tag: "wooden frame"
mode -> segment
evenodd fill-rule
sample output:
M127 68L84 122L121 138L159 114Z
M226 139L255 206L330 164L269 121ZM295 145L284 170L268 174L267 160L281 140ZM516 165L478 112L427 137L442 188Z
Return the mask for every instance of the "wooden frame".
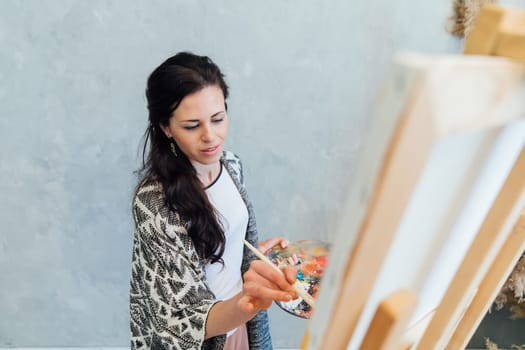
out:
M502 58L455 56L431 57L407 54L398 56L392 73L379 97L369 136L357 168L334 242L329 265L322 282L320 297L303 343L303 349L333 349L358 348L363 336L375 327L368 327L373 314L387 295L401 288L409 288L420 300L409 324L411 331L394 340L389 339L387 349L398 349L418 345L418 349L441 349L445 347L485 273L495 259L525 203L524 182L514 173L522 171L523 145L525 138L525 65ZM411 254L422 267L416 269L411 265L399 266L411 260L398 254L406 245L403 240L413 236L410 220L418 222L417 206L429 201L425 188L432 187L427 179L440 171L439 165L448 161L442 154L450 154L450 147L469 161L450 165L465 169L456 179L437 179L451 182L451 194L433 193L447 204L436 211L433 221L428 242L418 241L439 248L423 257L416 249ZM462 249L454 249L456 275L449 273L441 295L429 295L429 276L440 276L440 263L447 252L447 242L460 223L477 220L482 227L475 230L470 226L471 237L462 242ZM476 193L480 175L487 171L490 162L501 161L496 155L502 143L511 140L505 165L497 168L497 177L505 190L496 186L487 197L484 209L473 219L467 215ZM401 277L408 269L410 277L400 282L390 279L386 271L397 273ZM518 167L510 171L516 161Z
M455 330L447 346L447 349L464 349L489 309L506 280L511 273L514 267L525 250L525 212L522 212L512 232L507 238L494 263L479 285L479 288L476 294Z
M417 297L413 292L405 290L400 290L393 293L382 301L381 301L360 347L361 350L366 350L370 349L379 350L397 349L400 345L399 340L403 338L411 316L415 308L417 301Z
M474 27L471 34L466 39L464 49L464 54L478 54L502 56L525 60L525 11L519 9L504 7L493 4L485 4L481 9L474 23Z
M486 285L481 285L482 279L491 265L496 269L498 261L494 259L499 252L504 253L502 245L510 236L512 227L516 222L516 217L525 205L525 151L522 150L502 189L487 216L476 237L454 277L428 328L417 347L418 350L433 349L445 349L453 333L465 310L472 305L471 311L480 311L472 301L472 292L477 293L478 287L490 290L495 294L501 286L498 280L494 281L485 278ZM500 255L501 260L507 258ZM469 339L463 339L464 343ZM477 316L482 317L484 313Z

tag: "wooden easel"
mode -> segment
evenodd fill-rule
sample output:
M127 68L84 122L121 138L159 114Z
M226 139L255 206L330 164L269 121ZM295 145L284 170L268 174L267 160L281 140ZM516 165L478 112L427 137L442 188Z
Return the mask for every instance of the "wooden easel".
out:
M525 63L510 59L466 56L424 57L407 55L398 57L394 71L381 94L368 143L358 168L345 210L348 216L342 218L328 269L324 278L316 310L303 340L302 349L346 349L356 335L356 330L370 304L370 299L390 249L394 246L401 223L436 146L446 136L485 130L488 135L473 158L471 169L465 176L465 189L474 180L502 128L525 118ZM396 290L381 299L363 337L350 349L375 350L420 350L463 349L482 319L495 296L525 248L525 214L521 213L525 205L525 150L518 143L517 155L503 183L449 283L439 304L415 324L409 325L422 290L415 278L414 289ZM491 5L483 8L473 30L465 44L465 53L510 57L525 60L525 13ZM467 201L469 191L459 189L441 227L445 231L450 228L455 215ZM349 235L353 232L358 232L354 239Z
M517 9L511 9L491 4L487 4L481 9L477 18L472 32L465 41L464 50L464 54L489 55L500 56L518 59L525 60L525 11Z

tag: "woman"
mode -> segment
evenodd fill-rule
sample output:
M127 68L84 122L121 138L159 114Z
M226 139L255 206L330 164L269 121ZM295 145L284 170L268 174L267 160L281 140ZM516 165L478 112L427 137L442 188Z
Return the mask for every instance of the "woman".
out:
M171 57L154 70L148 80L146 93L149 112L149 124L146 134L142 175L133 202L133 212L135 224L130 299L131 329L131 349L272 349L266 310L274 300L287 301L297 297L292 286L296 271L290 268L280 274L261 261L242 245L244 239L257 246L257 235L253 211L246 194L240 160L233 154L223 150L228 130L228 118L225 100L228 96L228 88L219 69L209 58L184 52ZM286 245L286 239L274 238L260 244L262 251L276 244Z

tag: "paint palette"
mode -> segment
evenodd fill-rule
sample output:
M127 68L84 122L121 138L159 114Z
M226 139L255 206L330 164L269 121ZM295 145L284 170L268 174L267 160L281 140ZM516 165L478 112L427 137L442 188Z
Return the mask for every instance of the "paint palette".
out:
M320 281L327 263L330 247L329 243L317 240L302 240L291 242L286 248L276 245L267 251L266 255L274 264L280 268L287 266L293 266L298 270L296 283L300 286L316 300L318 294ZM300 297L299 298L288 302L275 302L281 309L295 316L308 319L313 312L312 308Z

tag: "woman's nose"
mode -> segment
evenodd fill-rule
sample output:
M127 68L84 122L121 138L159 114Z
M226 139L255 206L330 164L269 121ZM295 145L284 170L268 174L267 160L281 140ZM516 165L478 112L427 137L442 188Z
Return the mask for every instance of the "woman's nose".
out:
M209 142L213 140L213 133L212 129L210 125L204 125L202 134L201 135L201 139L205 142Z

